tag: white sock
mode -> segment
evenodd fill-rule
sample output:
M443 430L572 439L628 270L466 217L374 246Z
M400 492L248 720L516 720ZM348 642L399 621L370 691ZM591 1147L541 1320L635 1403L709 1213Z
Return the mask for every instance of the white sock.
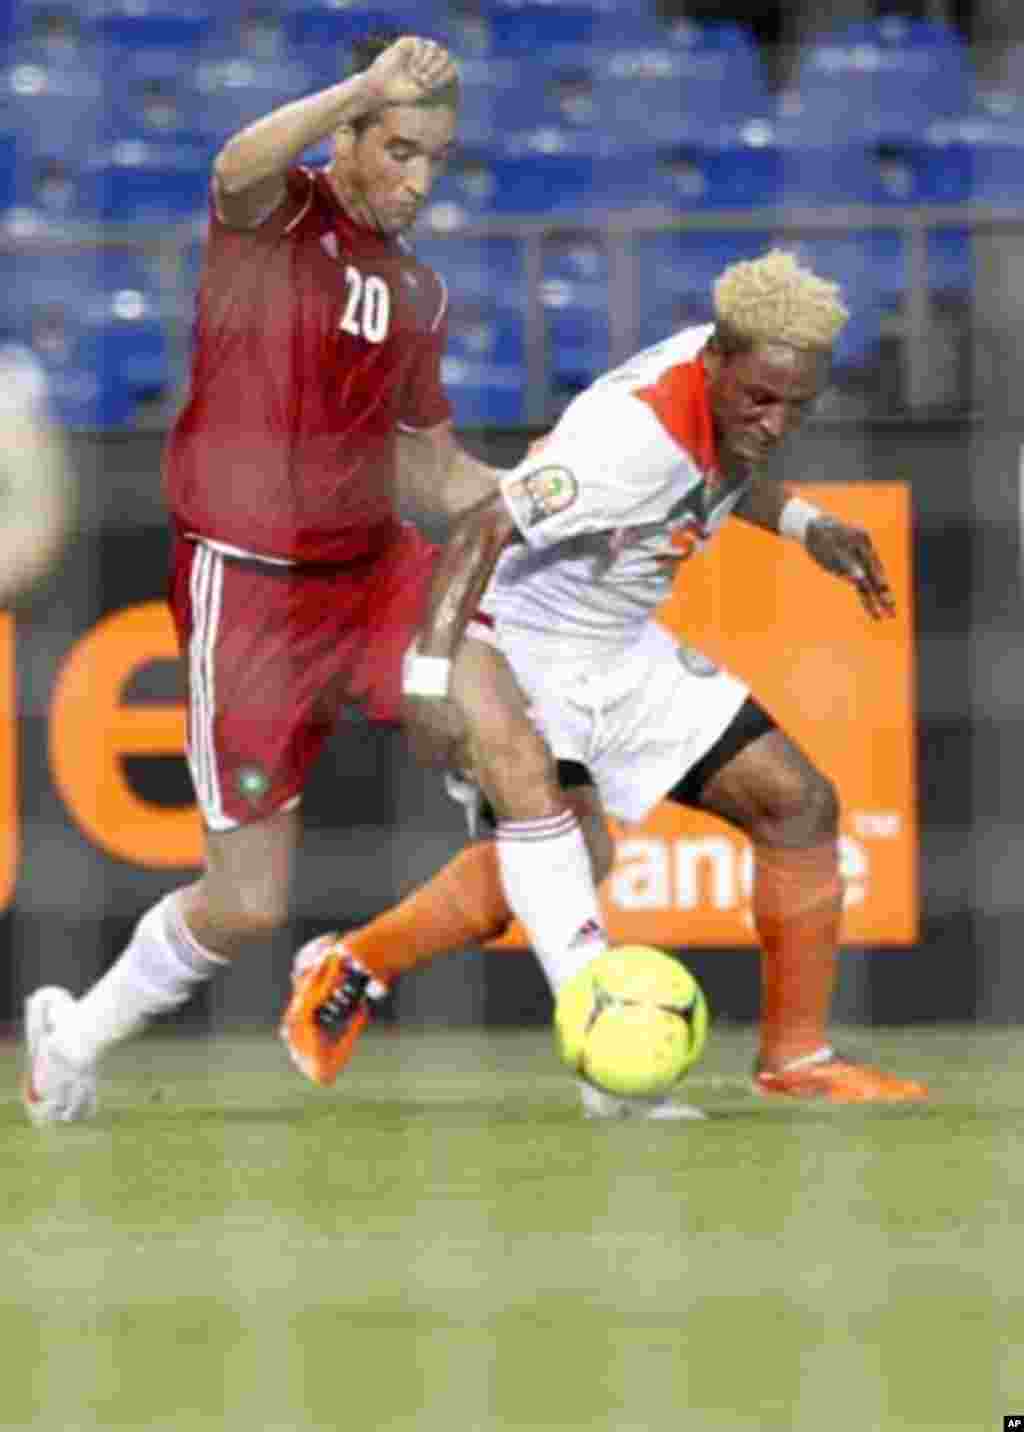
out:
M583 966L608 947L590 862L581 828L571 810L557 816L526 822L499 821L496 832L498 860L506 898L530 937L531 943L554 993Z
M115 963L62 1019L54 1038L57 1046L73 1064L83 1068L95 1062L106 1049L138 1032L155 1016L183 1004L198 987L229 962L201 947L189 930L179 908L180 892L172 892L140 918L130 941Z

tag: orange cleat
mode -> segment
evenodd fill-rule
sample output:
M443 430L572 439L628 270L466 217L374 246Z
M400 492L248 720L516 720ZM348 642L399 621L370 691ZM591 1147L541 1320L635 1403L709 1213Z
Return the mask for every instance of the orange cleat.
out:
M301 948L294 959L292 975L293 991L278 1031L294 1064L310 1080L322 1086L331 1085L350 1059L359 1038L368 1023L373 1004L385 996L388 987L355 962L339 936L331 934L318 937Z
M929 1098L928 1086L922 1082L893 1075L869 1065L861 1064L839 1057L829 1050L795 1061L778 1071L758 1070L754 1076L753 1087L756 1094L841 1104L918 1102Z

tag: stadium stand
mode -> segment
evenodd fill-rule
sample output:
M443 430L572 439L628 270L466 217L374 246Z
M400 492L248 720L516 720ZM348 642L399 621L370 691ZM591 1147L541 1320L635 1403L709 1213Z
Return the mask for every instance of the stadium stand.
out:
M997 80L979 92L969 50L950 26L892 15L839 29L824 20L794 67L794 85L775 100L753 32L731 21L661 17L652 2L630 7L628 27L615 0L452 0L431 18L459 55L464 94L459 153L431 196L416 247L447 279L453 298L448 371L460 421L521 422L526 398L525 235L535 235L551 391L565 397L613 357L610 327L645 344L707 314L710 284L720 268L776 239L794 243L845 284L855 314L840 351L841 369L857 374L877 360L879 334L906 303L910 275L905 228L853 225L840 232L814 232L815 216L853 204L884 210L956 209L973 202L1016 211L1024 206L1024 46L1005 55ZM196 269L189 262L205 211L208 166L217 145L241 124L344 73L352 38L378 27L423 28L415 0L47 0L0 0L0 236L8 249L73 229L89 244L109 234L165 241L168 224L181 236L182 279L169 299L142 282L119 284L119 313L105 288L82 283L82 314L70 294L33 320L69 414L124 423L142 400L168 389L168 322L181 334L190 312ZM969 229L947 218L924 237L929 302L966 308L975 284ZM628 317L613 321L607 226L637 226L626 247L643 282L630 285ZM102 370L91 393L84 368L88 359ZM751 214L757 227L729 226L727 217ZM121 407L108 390L118 382L128 389ZM522 84L523 57L531 58L531 85Z
M969 111L976 98L976 81L969 51L956 30L944 24L892 15L818 34L806 47L799 62L794 89L783 96L783 111L817 134L845 133L878 140L921 136L934 121Z

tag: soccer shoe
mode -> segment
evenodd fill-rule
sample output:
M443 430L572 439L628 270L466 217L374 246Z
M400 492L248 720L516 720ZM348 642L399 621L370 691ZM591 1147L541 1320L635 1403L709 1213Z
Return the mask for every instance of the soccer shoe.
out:
M76 1002L67 990L57 987L43 987L29 996L25 1004L25 1028L27 1051L27 1066L22 1081L22 1098L29 1119L36 1125L84 1120L95 1112L97 1100L95 1068L81 1068L72 1064L56 1046L54 1036L62 1012Z
M706 1119L707 1115L699 1109L667 1096L657 1099L629 1098L608 1093L581 1079L577 1081L585 1117L589 1119L602 1118L656 1120L697 1120Z
M777 1071L758 1070L754 1076L754 1091L762 1096L815 1100L839 1104L919 1102L928 1098L927 1084L893 1075L872 1066L845 1059L826 1049L817 1054L797 1060Z
M295 1066L312 1081L324 1086L332 1084L351 1057L357 1042L369 1020L372 1004L387 994L387 986L357 964L336 934L325 934L305 944L294 958L292 974L293 992L278 1031Z

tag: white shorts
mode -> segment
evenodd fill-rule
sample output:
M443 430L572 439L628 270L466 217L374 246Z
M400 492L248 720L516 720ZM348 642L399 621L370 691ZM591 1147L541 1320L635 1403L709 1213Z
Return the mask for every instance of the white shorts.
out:
M530 701L530 715L557 759L577 761L587 767L607 812L628 823L639 822L725 734L749 694L749 687L691 647L680 644L659 624L651 620L627 655L617 654L612 665L602 668L597 662L564 664L552 660L552 641L502 623L499 642L489 630L472 623L466 636L498 644Z

